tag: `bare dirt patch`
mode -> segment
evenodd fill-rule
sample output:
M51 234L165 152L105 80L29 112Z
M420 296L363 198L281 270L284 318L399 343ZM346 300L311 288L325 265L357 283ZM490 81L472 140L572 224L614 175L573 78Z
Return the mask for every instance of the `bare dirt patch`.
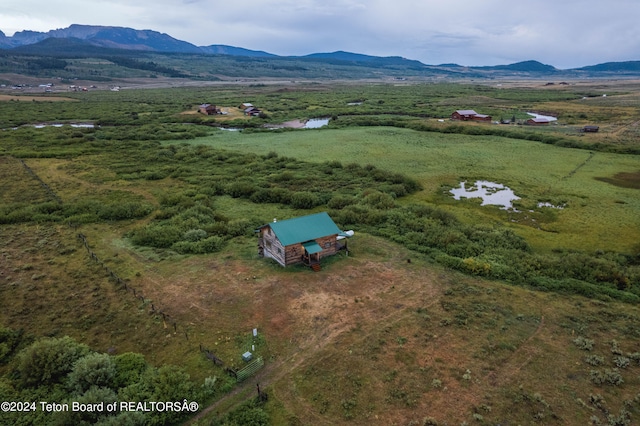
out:
M619 187L627 188L640 189L640 171L636 172L624 172L618 173L612 177L599 177L595 180L606 182Z

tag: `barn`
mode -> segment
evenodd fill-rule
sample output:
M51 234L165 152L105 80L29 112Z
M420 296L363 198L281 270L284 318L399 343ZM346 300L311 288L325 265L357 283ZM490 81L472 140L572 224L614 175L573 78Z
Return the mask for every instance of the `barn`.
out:
M347 250L346 237L354 234L341 231L326 212L313 214L280 221L275 220L260 227L255 231L259 233L258 252L261 257L272 258L283 267L295 264L302 263L309 266L316 271L320 270L320 259L337 253L341 250Z
M452 113L451 118L457 120L471 120L477 113L473 110L457 110Z
M451 114L451 119L458 120L469 121L467 120L487 121L491 121L491 116L482 114L478 114L475 110L456 110Z

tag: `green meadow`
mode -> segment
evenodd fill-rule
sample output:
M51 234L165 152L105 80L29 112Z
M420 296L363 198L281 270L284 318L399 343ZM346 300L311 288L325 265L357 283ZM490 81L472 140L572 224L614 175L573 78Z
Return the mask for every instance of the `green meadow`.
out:
M412 177L422 185L423 190L406 198L401 202L423 202L439 205L471 222L500 221L524 237L535 247L542 250L569 249L592 251L601 250L629 252L640 239L640 199L637 189L620 187L597 179L610 178L621 172L635 172L640 170L640 156L605 153L551 146L536 142L489 136L474 136L425 132L387 127L336 129L325 129L288 132L249 133L222 131L188 142L219 148L265 155L270 152L314 162L333 161L371 165ZM479 199L455 201L447 191L462 181L471 182L485 180L507 185L520 199L514 204L520 213L507 213L494 206L479 206ZM542 201L564 208L537 207ZM540 216L540 222L532 221L533 216Z

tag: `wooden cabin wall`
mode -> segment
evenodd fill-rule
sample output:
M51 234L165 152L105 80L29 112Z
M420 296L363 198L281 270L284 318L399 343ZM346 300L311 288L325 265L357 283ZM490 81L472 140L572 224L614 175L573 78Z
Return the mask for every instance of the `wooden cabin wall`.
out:
M320 253L320 258L321 258L335 254L338 250L337 245L337 235L333 235L325 237L319 238L315 240L322 248L322 250ZM329 242L329 248L324 246Z
M300 244L293 244L285 247L285 255L286 261L285 265L290 265L302 262L302 257L304 253L304 247Z
M284 265L290 265L300 263L304 254L305 250L302 244L293 244L285 247L285 261ZM316 239L315 241L322 247L322 251L319 253L321 258L335 254L338 250L337 241L337 235L333 235ZM324 246L329 243L328 247Z
M273 259L283 266L287 266L285 255L285 249L275 235L275 234L270 227L266 227L261 230L263 240L264 250L264 257L268 257Z

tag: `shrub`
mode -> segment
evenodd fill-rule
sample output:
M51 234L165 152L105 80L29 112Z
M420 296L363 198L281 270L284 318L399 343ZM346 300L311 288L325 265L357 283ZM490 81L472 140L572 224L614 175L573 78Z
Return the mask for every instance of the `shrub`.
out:
M466 272L470 273L474 275L481 275L485 276L490 274L491 269L491 265L488 263L471 257L463 259L462 264Z
M196 242L201 240L207 237L207 232L201 229L191 229L183 234L183 239L187 241Z
M250 196L250 200L255 203L275 203L290 204L292 196L291 191L285 188L264 188L256 191Z
M616 355L621 355L623 354L619 347L619 344L615 339L610 342L611 344L611 352Z
M96 411L92 410L76 411L66 411L55 413L57 418L53 423L56 424L79 425L94 424L106 424L101 422L106 420L111 414L106 410L106 406L111 403L115 403L118 399L117 395L112 389L101 387L93 386L80 396L74 398L73 400L81 404L91 404L95 407L101 407L93 404L102 403L102 410ZM127 424L123 423L115 422L115 424ZM66 402L71 406L71 401Z
M225 242L223 238L216 236L212 236L203 240L198 243L198 253L210 253L218 251L224 246Z
M226 189L227 194L228 194L235 198L249 198L257 189L253 184L249 182L240 181L238 182L234 182L229 185Z
M378 191L370 193L364 197L364 203L374 208L379 209L390 209L395 207L395 202L392 196L388 194Z
M159 248L169 248L182 237L182 233L177 227L167 224L152 224L145 227L133 231L130 235L132 242L137 245L154 247Z
M593 383L597 385L608 384L616 386L622 384L623 380L617 368L612 369L605 369L604 371L596 370L590 370L590 378Z
M630 363L630 359L626 357L622 356L615 356L613 360L616 367L620 368L624 368L628 367Z
M271 423L267 413L256 401L252 400L243 404L239 407L231 412L227 415L224 424L231 426L266 426Z
M234 237L244 235L246 235L252 231L256 227L253 227L251 221L247 219L235 219L226 223L225 235L230 237Z
M104 204L98 209L96 213L99 218L105 220L125 220L139 218L146 216L152 211L152 207L149 204L136 202L125 202L123 203Z
M355 198L350 196L340 195L336 195L331 198L327 204L328 208L340 210L344 208L355 203Z
M585 362L591 365L596 366L604 364L605 360L604 357L597 355L589 355L584 358Z
M145 372L148 367L148 365L142 354L136 353L128 352L115 356L113 360L116 368L116 374L114 378L114 386L118 388L125 387L137 383L140 379L141 375Z
M116 373L116 366L112 359L108 354L92 353L76 361L71 372L68 374L68 386L80 395L88 390L93 386L102 387L110 387L113 383Z
M251 201L258 204L263 203L267 203L271 202L270 198L270 194L268 189L259 189L250 196L250 201Z
M268 191L270 199L270 202L276 203L289 204L291 201L293 195L291 191L285 188L270 188Z
M37 386L43 384L48 384L59 383L73 368L76 361L88 354L89 350L88 346L78 343L70 337L66 336L61 338L45 338L37 341L19 353L17 370L23 385L28 386Z
M423 426L438 426L438 422L434 418L429 416L430 417L425 417L423 420Z
M292 207L300 209L310 209L319 205L320 205L320 198L316 194L306 191L299 192L295 192L291 199L291 203Z
M577 338L573 340L573 343L579 348L583 350L590 351L592 350L594 345L594 341L592 339L588 339L582 336L578 336Z

